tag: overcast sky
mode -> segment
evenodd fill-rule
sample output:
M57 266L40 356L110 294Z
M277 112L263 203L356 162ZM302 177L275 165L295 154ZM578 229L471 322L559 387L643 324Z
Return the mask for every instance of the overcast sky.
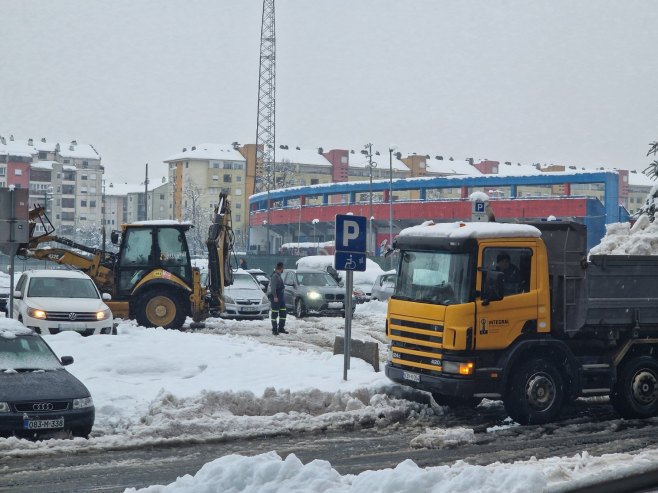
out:
M405 152L528 163L538 162L644 169L651 160L646 155L650 142L658 139L658 1L491 0L276 0L277 70L276 141L290 146L359 149L369 141L383 149L394 143ZM148 161L153 179L166 173L162 160L190 145L205 142L255 142L262 0L0 0L0 91L0 135L71 140L93 144L101 155L110 181L139 180Z

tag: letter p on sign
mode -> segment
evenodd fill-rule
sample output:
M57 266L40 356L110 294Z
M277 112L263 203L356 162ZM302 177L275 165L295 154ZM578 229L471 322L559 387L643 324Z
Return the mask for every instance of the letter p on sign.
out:
M342 246L346 248L351 240L356 240L359 236L359 225L356 221L346 220L343 224L343 237Z

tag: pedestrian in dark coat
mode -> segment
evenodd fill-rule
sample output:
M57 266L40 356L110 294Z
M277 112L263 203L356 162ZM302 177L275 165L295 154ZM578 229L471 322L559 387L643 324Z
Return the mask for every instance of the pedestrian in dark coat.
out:
M239 262L239 268L245 270L249 269L248 268L246 260L243 258L241 258Z
M274 272L272 275L268 289L270 290L271 311L272 335L285 334L289 334L285 329L285 325L287 312L284 297L284 283L281 275L283 271L283 262L278 262Z

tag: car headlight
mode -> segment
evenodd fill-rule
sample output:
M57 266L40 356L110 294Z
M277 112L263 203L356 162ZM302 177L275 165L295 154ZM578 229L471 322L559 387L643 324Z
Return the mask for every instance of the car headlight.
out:
M267 304L269 303L269 299L265 295L262 297L261 304Z
M48 314L44 311L39 309L32 308L28 308L27 313L27 315L33 318L40 319L46 319Z
M96 314L96 318L98 321L103 320L109 319L112 315L111 310L109 309L106 310L97 312Z
M309 291L307 294L308 299L315 300L319 299L323 296L318 292L314 291Z
M224 297L224 301L225 303L234 304L235 302L233 298L225 294Z
M0 402L0 413L5 412L10 412L10 408L8 402Z
M92 397L87 397L85 398L74 399L73 402L73 409L80 409L84 408L93 407L93 401Z

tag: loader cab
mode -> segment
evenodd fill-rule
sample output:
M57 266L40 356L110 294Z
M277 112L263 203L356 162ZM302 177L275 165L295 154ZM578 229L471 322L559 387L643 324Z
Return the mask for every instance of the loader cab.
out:
M125 225L121 238L118 257L118 263L115 269L117 295L129 296L140 282L149 275L161 279L167 283L172 282L186 286L192 286L192 271L189 250L185 233L192 225L170 221L160 221L151 223L140 223Z

